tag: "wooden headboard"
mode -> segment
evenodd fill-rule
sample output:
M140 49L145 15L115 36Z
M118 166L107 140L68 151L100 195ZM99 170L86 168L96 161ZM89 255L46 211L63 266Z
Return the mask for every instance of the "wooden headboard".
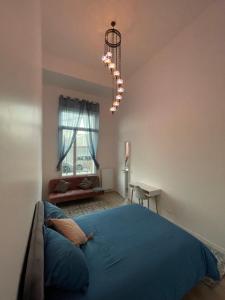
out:
M23 267L21 275L17 300L44 300L44 242L43 235L44 213L44 206L43 202L37 202L35 209L29 238L25 256Z

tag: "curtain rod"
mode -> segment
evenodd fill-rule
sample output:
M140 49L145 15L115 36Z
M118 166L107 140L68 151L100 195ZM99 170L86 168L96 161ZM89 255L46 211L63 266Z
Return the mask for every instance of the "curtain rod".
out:
M68 96L65 96L61 94L59 97L60 99L61 97L66 100L67 99L72 100L76 100L82 102L83 101L94 104L99 104L99 102L90 101L90 100L76 98Z

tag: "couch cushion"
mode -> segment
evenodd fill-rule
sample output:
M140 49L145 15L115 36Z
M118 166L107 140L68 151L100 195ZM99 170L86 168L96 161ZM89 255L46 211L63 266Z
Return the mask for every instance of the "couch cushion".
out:
M59 193L64 193L69 190L70 184L70 183L64 180L59 180L54 190L54 192Z
M49 194L49 201L54 202L58 202L72 200L82 199L92 197L93 197L97 194L92 189L84 190L78 189L80 190L70 190L65 193L53 193Z
M71 176L56 178L49 181L48 190L49 190L49 194L54 192L55 188L57 184L60 180L65 180L65 181L70 183L69 190L72 190L79 189L79 186L81 182L82 182L84 178L87 178L92 181L93 184L92 187L98 187L99 185L99 177L95 175L88 175L84 176L84 175L82 176Z
M84 190L88 190L88 189L92 188L93 184L92 180L86 177L85 177L79 185L80 188Z

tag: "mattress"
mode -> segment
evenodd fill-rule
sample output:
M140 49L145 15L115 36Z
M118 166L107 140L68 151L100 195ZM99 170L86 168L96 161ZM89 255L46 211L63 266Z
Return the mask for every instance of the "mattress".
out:
M132 205L127 205L79 217L75 219L80 226L88 234L93 233L94 238L85 245L82 249L86 257L88 265L90 278L89 288L85 293L71 292L55 289L50 289L46 290L46 299L63 300L172 300L182 299L182 297L202 279L207 276L215 280L219 280L219 274L217 268L217 260L207 247L194 237L177 226L160 216L139 205L134 204Z

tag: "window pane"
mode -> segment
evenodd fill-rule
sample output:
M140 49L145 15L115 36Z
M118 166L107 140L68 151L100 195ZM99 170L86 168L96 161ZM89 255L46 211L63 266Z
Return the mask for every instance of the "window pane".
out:
M62 111L60 117L61 118L60 121L60 126L63 126L74 127L75 123L74 125L74 120L77 120L78 116L78 112L70 111L72 112L68 111Z
M87 144L87 138L88 132L84 131L77 131L76 142L76 174L91 174L95 173L95 168L94 163L90 155Z
M67 155L63 161L62 166L62 175L65 176L73 175L74 173L74 146L73 144L70 150ZM63 141L65 141L66 146L69 145L69 141L71 140L71 134L73 134L73 131L71 130L63 130Z

